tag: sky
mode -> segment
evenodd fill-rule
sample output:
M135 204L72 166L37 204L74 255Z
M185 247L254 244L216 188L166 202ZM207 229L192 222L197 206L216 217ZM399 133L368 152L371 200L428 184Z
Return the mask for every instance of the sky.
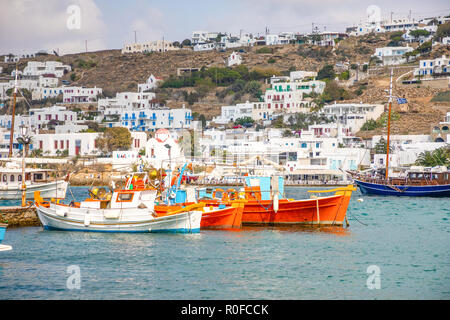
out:
M121 49L125 43L133 43L136 37L138 42L158 40L180 41L191 37L193 31L218 31L238 35L240 31L255 34L264 34L266 26L271 34L285 31L300 32L311 32L313 22L320 30L335 31L345 31L345 27L352 26L367 19L367 8L373 4L380 8L382 17L390 17L392 11L394 19L408 16L410 11L413 18L418 18L450 14L450 3L446 0L417 0L401 1L383 0L379 1L353 0L223 0L130 0L126 1L106 0L0 0L0 54L12 53L17 54L32 53L42 50L56 50L61 54L81 52L102 50L109 49Z

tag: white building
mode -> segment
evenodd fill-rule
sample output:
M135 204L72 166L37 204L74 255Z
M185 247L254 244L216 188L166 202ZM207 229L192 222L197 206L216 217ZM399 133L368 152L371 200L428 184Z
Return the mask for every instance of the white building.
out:
M156 41L141 43L125 44L122 50L122 54L135 53L139 53L160 52L164 52L176 50L179 50L180 48L174 46L172 42L160 40L156 40Z
M144 92L150 90L156 89L158 85L159 84L157 83L162 81L162 78L157 77L152 74L151 74L144 84L138 84L138 92Z
M70 72L72 68L68 65L64 65L60 62L56 61L47 61L43 62L33 61L29 61L26 67L24 68L23 73L24 76L34 76L47 75L52 74L59 78L63 76L65 72Z
M62 99L64 87L49 88L43 87L37 87L39 88L35 88L32 92L32 100L41 100L49 98L56 98L61 95Z
M377 57L378 58L382 61L383 65L396 65L408 62L407 61L403 54L410 52L414 50L412 47L406 47L390 47L376 48L375 54L373 56Z
M98 96L102 94L102 89L96 87L92 88L78 87L72 86L63 87L63 103L88 103L97 101Z
M242 63L242 59L241 55L233 51L229 57L228 56L227 66L230 67L234 65L240 65Z
M59 106L55 105L55 106L44 108L37 108L29 110L30 121L30 125L37 129L41 129L48 126L48 125L52 120L56 123L58 122L62 122L66 124L69 123L76 123L77 119L77 113L72 111L67 110L67 108L63 106Z
M336 44L336 39L341 39L346 38L349 36L345 33L341 32L336 32L324 31L319 33L311 34L309 39L310 43L315 45L322 46L330 46L334 47ZM310 37L313 36L315 37Z
M169 168L169 164L173 170L177 164L180 165L186 162L182 149L175 134L166 129L160 129L155 132L155 137L149 139L145 145L145 153L146 157L145 160L149 162L149 164L156 168Z
M196 51L207 51L216 49L217 45L217 43L213 42L209 42L211 43L198 43L194 45L193 50Z
M192 112L190 109L182 108L177 109L161 108L158 109L154 108L142 108L138 109L132 108L126 108L121 111L121 126L129 128L130 131L154 131L161 128L172 129L189 129L193 120Z
M343 104L339 104L335 103L330 105L325 105L320 112L337 121L341 124L348 127L350 131L349 133L354 133L358 132L367 120L376 120L383 114L384 110L384 105L374 104L359 104L355 103Z
M96 140L100 137L101 133L94 132L96 133L70 133L48 134L36 134L33 138L33 143L30 147L30 150L38 149L42 150L43 155L55 156L67 152L67 156L78 156L100 155L101 151L97 148L97 144ZM145 146L147 139L146 133L135 132L131 132L132 139L131 150L138 151Z
M209 42L216 41L216 39L222 34L218 32L198 31L194 31L192 34L191 40L191 44L194 45L196 44Z
M450 73L450 59L443 55L442 57L434 59L428 60L419 60L419 67L414 69L414 76L421 76L430 77L434 75L441 75Z
M234 121L240 118L252 117L253 103L248 101L246 103L242 103L230 106L222 106L221 111L221 115L212 119L213 122L217 124L226 124Z

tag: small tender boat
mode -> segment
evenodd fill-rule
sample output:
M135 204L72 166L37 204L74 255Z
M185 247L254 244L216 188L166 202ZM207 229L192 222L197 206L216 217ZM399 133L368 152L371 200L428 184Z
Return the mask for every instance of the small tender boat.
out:
M49 181L49 172L52 170L41 169L25 168L26 199L33 199L34 191L40 191L42 198L65 198L68 185L68 179L63 180ZM12 162L8 162L5 167L0 167L0 200L17 200L21 199L22 193L22 183L23 175L21 166L17 163Z
M38 192L35 193L35 205L38 216L45 229L50 230L93 231L102 232L163 232L186 233L199 233L204 204L196 204L165 213L156 213L154 209L154 203L156 195L156 190L115 190L103 196L89 198L79 203L74 202L69 205L63 204L57 201L51 202L43 201Z
M232 189L222 192L222 197L221 201L225 203L236 198L246 198L242 219L242 225L321 225L342 226L345 220L347 210L352 192L357 189L352 185L337 188L329 190L308 191L312 193L321 193L336 192L331 196L319 196L312 195L311 199L297 200L284 198L284 177L245 177L245 188L238 192ZM206 188L200 194L201 199L208 205L208 198L211 201L218 201L214 195L219 190L211 188Z
M12 249L12 247L8 245L5 245L1 244L1 243L3 240L6 232L7 224L1 223L0 222L0 251L7 251Z

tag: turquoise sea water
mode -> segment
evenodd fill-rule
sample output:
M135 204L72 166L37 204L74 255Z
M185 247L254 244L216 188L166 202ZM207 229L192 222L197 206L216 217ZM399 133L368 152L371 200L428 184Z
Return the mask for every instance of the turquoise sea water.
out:
M358 190L353 195L349 210L350 228L326 228L316 229L294 228L245 228L239 231L202 231L198 234L116 234L46 231L39 227L8 229L3 243L14 246L12 251L0 252L0 299L450 299L450 198L413 198L362 196ZM379 268L380 289L368 289L367 282L369 275L366 269L373 264ZM68 289L67 282L73 283L67 270L72 265L79 266L80 289ZM286 196L298 199L307 197L306 187L286 187ZM88 188L72 187L75 198L85 198ZM68 201L72 198L68 191Z

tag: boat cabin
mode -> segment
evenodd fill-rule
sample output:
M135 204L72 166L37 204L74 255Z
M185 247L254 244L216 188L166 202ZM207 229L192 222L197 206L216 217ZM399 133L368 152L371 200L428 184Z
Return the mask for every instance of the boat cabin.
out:
M121 209L136 208L143 209L147 208L153 211L157 190L143 190L139 191L131 190L116 190L116 191L104 194L102 197L91 197L80 203L80 208L105 209Z
M13 163L9 163L4 167L0 167L0 186L22 185L23 174L21 166L17 164ZM53 170L43 169L25 168L25 181L28 186L30 184L45 183L49 182L50 172Z

